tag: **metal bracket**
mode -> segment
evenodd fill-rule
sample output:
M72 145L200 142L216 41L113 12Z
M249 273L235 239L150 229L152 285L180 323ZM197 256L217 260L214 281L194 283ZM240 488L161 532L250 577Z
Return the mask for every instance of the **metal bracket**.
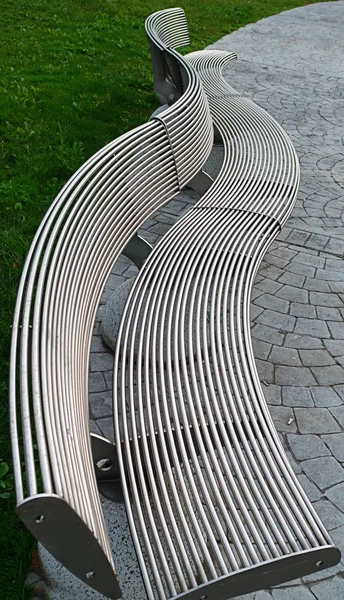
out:
M214 181L212 177L202 170L197 173L193 179L188 182L187 186L198 193L203 194L209 190Z
M137 234L136 233L123 250L122 254L126 256L133 261L136 266L140 269L145 261L148 257L153 248L146 240Z
M154 90L158 97L165 103L170 105L177 101L181 96L183 92L183 78L178 60L173 55L171 56L166 50L158 48L152 40L149 40L149 44L151 53L154 76Z
M114 444L107 439L91 432L91 442L92 452L97 483L99 492L111 501L123 503L124 499L123 498L122 488L120 480L119 468L116 448Z
M40 494L28 498L17 506L17 513L28 529L57 560L81 580L105 596L114 600L123 598L122 596L114 567L111 559L109 560L95 536L85 523L69 505L62 499L55 495L47 494Z

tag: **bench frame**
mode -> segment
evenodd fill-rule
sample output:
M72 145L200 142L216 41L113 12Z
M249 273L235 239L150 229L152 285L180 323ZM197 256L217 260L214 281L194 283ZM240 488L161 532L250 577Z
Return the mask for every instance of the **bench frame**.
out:
M297 481L287 460L265 403L254 361L249 329L249 297L260 261L292 210L298 190L298 165L289 139L270 117L248 100L238 109L240 95L222 80L222 69L236 57L232 52L196 52L184 59L174 49L189 42L187 24L182 9L170 9L153 15L147 19L146 25L153 61L156 94L168 104L168 110L153 116L150 122L124 135L101 150L81 167L65 186L47 213L32 244L22 275L13 324L10 385L10 418L18 515L33 534L56 558L83 581L110 598L120 598L121 594L99 500L96 481L103 494L117 501L123 492L135 547L149 599L176 597L187 600L222 599L268 587L336 564L340 556ZM89 432L87 382L89 353L93 322L103 287L117 257L123 252L142 269L128 300L120 328L119 341L115 355L115 391L117 387L117 368L123 360L121 342L133 303L149 269L154 272L159 249L154 250L135 233L147 217L187 185L207 194L196 205L192 218L205 214L232 215L232 222L260 224L262 233L258 246L253 248L254 264L248 268L248 282L244 294L245 351L249 362L246 384L242 375L240 381L257 398L255 408L261 417L249 439L252 447L266 435L275 453L273 457L290 487L295 510L306 516L310 533L297 539L301 547L254 564L215 576L212 556L206 558L201 583L197 582L191 566L187 575L182 570L168 573L169 567L162 550L158 558L164 563L164 582L153 556L145 560L142 549L153 555L144 527L138 532L131 504L139 500L138 494L132 494L135 466L129 478L127 464L141 447L154 455L155 464L150 465L148 478L152 488L155 474L162 469L157 449L166 445L184 465L200 453L204 458L204 440L232 439L235 445L241 424L220 419L201 428L201 422L188 427L166 428L160 438L155 430L139 439L123 440L118 421L118 399L115 392L115 422L116 444ZM249 127L255 126L254 115L258 115L259 127L273 132L271 139L291 163L290 175L276 183L267 172L260 181L253 179L241 194L239 182L248 174L228 156L214 185L202 168L210 152L213 138L212 122L200 78L203 82L212 112L216 137L228 142L229 131L235 124L223 117L224 106L233 107ZM87 272L79 287L73 284L77 272L69 265L72 257L80 259ZM97 237L101 230L108 242L114 239L111 249L101 255ZM248 266L251 250L242 245L242 264ZM191 217L187 216L165 237L172 240L175 233ZM129 196L135 214L125 221ZM229 173L234 179L229 193L225 183ZM221 553L213 542L211 549L221 563ZM268 484L277 491L273 478L266 475ZM187 551L180 546L184 562L188 562ZM127 190L126 198L118 191L123 187ZM113 484L120 474L121 486ZM39 459L39 477L35 474Z

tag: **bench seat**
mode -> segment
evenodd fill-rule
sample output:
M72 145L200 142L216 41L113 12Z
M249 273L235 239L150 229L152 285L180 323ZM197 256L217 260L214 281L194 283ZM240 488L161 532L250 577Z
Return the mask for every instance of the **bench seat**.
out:
M201 199L160 241L149 256L131 288L119 331L114 364L114 415L115 437L124 496L133 539L149 599L223 600L297 578L337 563L340 555L311 505L291 468L269 413L255 364L250 333L250 296L258 267L269 246L277 236L295 204L299 182L299 167L295 152L285 132L266 112L228 86L221 75L222 68L234 59L234 54L211 50L192 54L185 57L200 75L209 101L212 117L224 147L224 161L218 177ZM181 9L171 9L148 18L147 29L152 44L170 45L169 30L181 44L175 19ZM163 97L162 72L169 85L169 94L174 85L178 95L178 79L160 53L161 64L156 89Z

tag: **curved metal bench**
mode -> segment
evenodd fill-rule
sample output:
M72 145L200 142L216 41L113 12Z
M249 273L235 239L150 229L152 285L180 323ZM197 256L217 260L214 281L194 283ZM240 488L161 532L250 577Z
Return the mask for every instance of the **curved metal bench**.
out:
M257 269L268 247L278 234L294 205L299 185L299 165L291 142L280 126L260 108L228 86L221 76L221 69L236 56L227 52L210 51L190 54L187 59L199 73L207 93L214 122L223 140L225 158L220 173L207 193L163 238L149 256L132 287L120 326L114 365L114 415L115 437L122 484L131 531L149 599L222 600L281 583L336 564L340 557L291 468L267 408L255 363L250 334L250 296ZM171 9L152 15L146 22L157 73L156 91L168 101L183 91L178 74L166 59L166 48L188 42L182 9Z
M138 263L149 250L134 234L149 215L179 192L200 170L211 150L213 135L209 108L198 77L193 68L181 57L172 50L167 53L178 67L183 87L183 95L174 105L158 117L113 141L88 160L67 183L48 211L33 241L22 274L14 316L11 355L10 386L10 412L17 513L32 533L60 562L81 579L110 598L121 597L99 499L95 471L99 446L106 449L107 441L94 435L95 456L92 455L88 413L88 369L90 344L94 320L102 290L116 258L123 251L132 256L138 245L142 251Z

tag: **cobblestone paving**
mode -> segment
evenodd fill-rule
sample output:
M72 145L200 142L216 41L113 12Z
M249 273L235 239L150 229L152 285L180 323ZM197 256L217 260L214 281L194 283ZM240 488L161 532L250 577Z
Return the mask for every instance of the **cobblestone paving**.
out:
M235 88L264 108L281 123L290 136L300 159L302 171L299 199L288 223L267 253L257 276L252 298L252 337L258 368L273 419L286 447L291 463L307 494L338 547L344 549L344 248L343 212L344 208L344 1L305 6L248 26L220 40L214 47L236 50L238 62L227 71L226 78ZM90 363L90 406L93 431L112 439L112 355L100 338L100 322L104 304L117 286L135 275L137 270L128 260L121 258L115 266L105 289L96 320ZM246 596L244 600L335 600L344 598L344 566L342 562L336 567L274 589ZM142 233L153 245L195 201L195 193L187 193L172 201L145 223Z

